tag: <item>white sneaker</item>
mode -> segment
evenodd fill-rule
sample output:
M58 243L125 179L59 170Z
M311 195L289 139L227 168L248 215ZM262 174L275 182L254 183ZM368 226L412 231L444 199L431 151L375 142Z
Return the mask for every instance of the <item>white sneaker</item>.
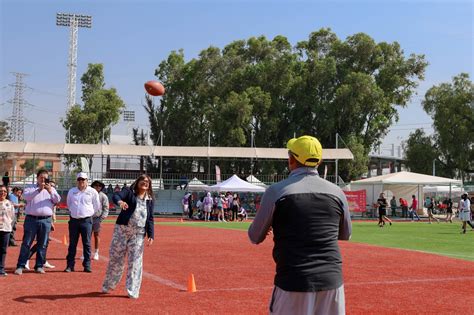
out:
M56 267L53 265L51 265L47 260L44 264L45 269L46 268L53 269Z
M25 269L28 270L30 270L29 264L29 260L27 260L25 265Z
M97 252L95 252L93 256L93 260L99 260L99 253Z

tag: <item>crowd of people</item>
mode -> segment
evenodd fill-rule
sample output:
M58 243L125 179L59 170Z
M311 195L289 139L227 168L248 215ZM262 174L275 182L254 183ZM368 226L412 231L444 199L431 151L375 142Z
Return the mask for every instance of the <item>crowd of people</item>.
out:
M461 197L456 214L452 199L447 197L441 201L429 196L426 197L423 203L423 206L427 211L428 224L435 222L440 223L440 218L433 215L435 214L446 213L445 222L453 223L453 216L458 216L461 221L463 222L462 233L465 233L467 224L474 229L472 221L472 205L474 201L474 196L470 200L465 192ZM387 216L387 208L390 207L392 219L397 216L397 209L401 209L401 213L400 217L414 221L415 217L419 222L421 220L417 212L418 206L418 200L415 195L412 195L410 206L407 200L399 197L398 204L395 195L388 203L384 193L380 193L379 197L376 203L373 204L373 208L378 210L379 219L378 224L380 227L384 227L387 221L391 226L393 221Z
M230 192L222 193L216 193L213 197L210 191L200 197L196 197L191 193L187 192L183 197L181 201L183 212L183 219L224 222L233 221L244 221L248 219L248 215L247 211L243 206L239 194Z
M45 274L45 268L56 268L47 261L47 251L50 240L50 232L55 230L56 208L61 199L47 170L40 170L36 175L36 184L29 185L23 190L18 187L11 188L5 181L0 187L0 276L6 276L5 263L8 246L17 246L15 239L16 225L24 208L24 231L19 255L14 273L20 277L24 270L30 270L29 261L35 254L34 273ZM151 185L151 179L146 175L140 175L130 187L124 187L114 192L112 199L121 210L118 216L109 252L109 261L102 289L103 294L115 289L123 274L125 256L128 255L128 267L126 289L130 298L138 298L141 284L143 248L146 236L148 245L152 245L154 236L153 213L154 197ZM109 212L109 198L104 192L105 186L101 181L94 181L89 187L88 174L80 171L76 177L76 186L70 189L67 196L67 205L69 212L68 230L69 234L69 241L64 272L69 273L75 271L77 247L80 236L82 242L83 254L81 258L84 273L92 273L91 260L99 260L100 234L101 224ZM94 239L94 253L92 253L92 235Z

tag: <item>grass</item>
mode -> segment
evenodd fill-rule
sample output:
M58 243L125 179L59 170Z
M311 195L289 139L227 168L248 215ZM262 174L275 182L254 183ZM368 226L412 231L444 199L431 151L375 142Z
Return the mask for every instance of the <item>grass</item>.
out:
M370 222L361 222L353 221L353 230L351 242L363 243L392 248L397 248L413 250L442 255L465 260L474 261L474 233L469 226L466 235L460 234L461 228L461 222L450 223L430 224L426 222L395 222L392 226L388 226L381 228L377 227L376 221ZM189 222L185 221L184 223L174 222L164 222L158 224L167 225L172 225L215 228L247 230L251 222L229 222L225 223L213 222Z

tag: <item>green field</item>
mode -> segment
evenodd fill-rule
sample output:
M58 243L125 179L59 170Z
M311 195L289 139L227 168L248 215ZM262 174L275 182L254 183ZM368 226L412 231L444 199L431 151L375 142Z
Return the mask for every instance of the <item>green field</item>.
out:
M361 222L353 221L353 232L351 242L363 243L388 247L414 250L442 255L460 259L474 261L474 232L469 228L466 234L460 234L461 228L461 223L457 222L450 224L445 223L433 224L413 222L396 222L391 226L387 226L380 229L375 222ZM189 226L232 229L243 230L247 230L250 222L229 222L225 223L211 222L185 222L181 223L167 222L158 224L169 225Z

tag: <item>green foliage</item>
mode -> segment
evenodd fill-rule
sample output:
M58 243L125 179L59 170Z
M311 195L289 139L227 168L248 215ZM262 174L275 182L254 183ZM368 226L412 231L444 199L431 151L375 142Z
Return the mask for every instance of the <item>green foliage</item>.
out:
M255 146L282 148L293 135L311 134L319 138L324 147L334 147L336 132L358 150L357 156L366 156L372 147L378 145L392 123L398 120L397 107L406 105L413 93L418 81L423 78L426 63L423 55L411 55L407 58L398 43L377 43L368 35L361 33L353 35L342 41L329 29L322 29L310 34L308 40L299 42L293 47L284 36L279 35L270 40L263 36L234 41L221 50L212 46L202 51L198 58L185 62L183 50L171 52L167 59L161 62L155 73L167 90L159 105L147 104L153 142L157 145L160 129L164 132L165 145L207 145L209 131L212 146L250 146L251 133L255 130ZM257 161L255 172L280 173L287 167L282 163L267 161ZM250 163L219 161L223 173L239 172L249 173ZM346 177L355 178L364 171L364 167L347 164ZM171 168L190 170L190 166L179 162Z
M4 121L0 121L0 141L9 141L9 128L8 123Z
M433 119L433 125L435 130L434 137L438 150L437 154L442 162L446 165L452 175L456 173L463 179L468 179L468 173L474 173L474 85L467 74L463 73L454 77L452 83L443 83L433 87L428 90L422 103L424 109Z
M26 175L31 174L36 174L38 167L40 161L37 159L26 159L24 163L22 164L20 164L20 168L24 170Z
M406 162L406 166L413 172L430 175L432 174L432 170L433 160L439 159L438 149L435 147L434 142L431 136L426 135L422 129L417 129L415 132L411 133L408 139L404 144ZM438 168L439 164L436 164L437 170L436 174L439 176L445 175L445 171Z
M67 114L66 119L62 120L62 124L66 131L66 140L71 143L96 144L102 141L108 142L110 137L111 127L118 122L122 111L126 106L119 96L115 88L105 89L105 87L102 64L89 64L88 69L81 78L83 95L84 107L77 104L70 109ZM68 164L79 165L78 156L69 156ZM92 168L92 161L91 156L86 156L89 160L89 167Z

